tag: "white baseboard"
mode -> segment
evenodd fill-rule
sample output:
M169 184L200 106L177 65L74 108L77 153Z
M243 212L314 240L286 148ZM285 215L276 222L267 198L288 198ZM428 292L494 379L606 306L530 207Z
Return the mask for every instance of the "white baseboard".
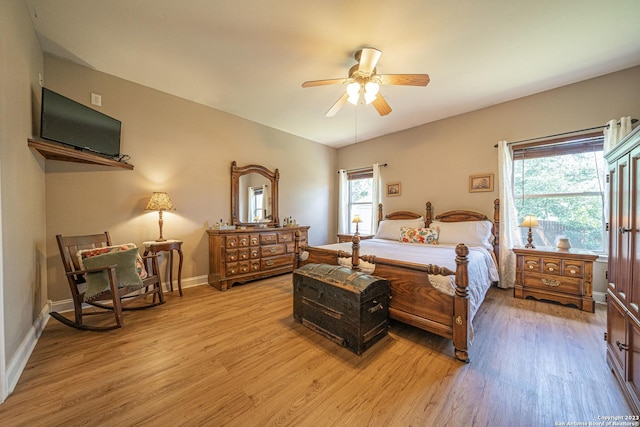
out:
M67 300L52 301L48 302L51 307L51 311L62 312L73 311L73 303L72 299L65 299ZM183 290L187 288L204 285L208 284L207 277L206 275L183 279L182 278L181 285ZM165 292L169 292L170 288L168 281L163 282L163 289ZM176 280L174 280L174 291L178 292L178 286ZM90 307L87 304L86 307Z
M43 308L32 326L22 341L13 357L9 362L7 367L7 371L8 395L12 393L36 345L38 340L42 333L49 319L50 305L46 304Z

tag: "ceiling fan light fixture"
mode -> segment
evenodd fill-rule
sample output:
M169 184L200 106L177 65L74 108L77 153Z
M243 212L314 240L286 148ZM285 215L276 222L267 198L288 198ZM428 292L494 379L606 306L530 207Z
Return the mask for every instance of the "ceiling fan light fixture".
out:
M360 83L356 82L352 82L347 85L346 91L349 96L348 101L354 105L357 105L360 95L361 87Z
M364 96L366 104L369 104L375 100L379 91L380 86L379 84L375 82L370 81L365 84L364 89Z

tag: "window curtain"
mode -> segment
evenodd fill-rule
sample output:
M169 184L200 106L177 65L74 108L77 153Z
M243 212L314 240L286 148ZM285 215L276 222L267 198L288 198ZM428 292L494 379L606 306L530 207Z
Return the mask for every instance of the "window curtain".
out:
M513 195L513 154L510 146L505 140L498 143L498 170L500 179L499 188L500 205L499 256L499 268L500 278L499 287L504 288L509 288L514 287L516 265L515 255L512 250L513 247L522 245L519 231L518 233L517 212Z
M380 169L380 165L374 162L373 167L372 192L372 203L371 226L370 230L372 234L376 234L378 227L378 206L381 201L381 196L380 192L381 186Z
M610 120L605 127L603 132L604 136L604 145L603 150L605 154L611 149L621 140L628 134L632 131L632 125L630 116L626 116L621 118L619 122L614 119Z
M247 222L254 222L255 218L256 207L255 204L255 189L252 187L248 187L248 205L247 207L248 211L248 215L245 216L243 212L240 213L240 218L244 219L246 217Z
M269 219L269 215L271 215L271 204L270 206L271 198L271 194L269 190L269 185L265 183L262 187L262 219L264 220Z
M339 195L338 218L338 234L349 234L350 227L349 210L349 191L348 174L346 170L342 169L339 172L339 189L338 191Z

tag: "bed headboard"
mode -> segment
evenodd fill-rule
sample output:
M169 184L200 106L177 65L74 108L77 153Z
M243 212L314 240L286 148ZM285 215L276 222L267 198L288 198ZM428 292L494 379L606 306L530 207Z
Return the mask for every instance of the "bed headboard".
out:
M446 222L481 221L488 220L492 221L492 233L495 237L493 251L498 261L499 259L499 234L500 212L500 203L499 199L495 199L493 203L493 220L489 219L485 214L466 210L455 210L436 215L435 220ZM378 204L378 223L384 219L396 220L401 219L413 219L418 218L423 215L410 211L396 211L383 216L383 204ZM426 228L430 226L433 220L433 208L431 202L426 202L426 212L424 216Z

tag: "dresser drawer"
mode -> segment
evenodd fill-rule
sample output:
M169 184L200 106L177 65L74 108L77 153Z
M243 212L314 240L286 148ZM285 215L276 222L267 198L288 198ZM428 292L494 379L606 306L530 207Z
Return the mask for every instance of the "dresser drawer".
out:
M246 247L249 246L249 235L234 235L230 236L227 236L225 240L225 247L228 248Z
M277 242L277 234L275 233L266 233L261 235L260 236L260 244L263 245L267 245L276 244Z
M251 247L249 250L249 255L250 259L260 258L260 248L258 247Z
M261 270L265 270L272 269L285 266L289 266L293 261L293 257L290 255L286 255L284 256L278 256L270 258L265 258L261 259Z
M287 247L283 244L280 244L276 245L262 246L261 245L260 250L261 257L268 257L285 254L286 248Z
M260 243L260 235L256 234L253 234L249 235L249 245L252 246L258 246Z
M236 249L227 249L225 252L225 261L228 262L234 262L238 261L238 250Z
M277 235L277 239L278 243L286 243L293 242L293 233L290 231L286 232L278 232Z
M238 259L241 260L248 260L250 257L250 249L248 248L242 248L237 250L238 254Z
M542 289L548 291L559 292L569 294L578 295L582 295L582 281L580 278L568 277L556 275L526 272L524 274L524 287Z

